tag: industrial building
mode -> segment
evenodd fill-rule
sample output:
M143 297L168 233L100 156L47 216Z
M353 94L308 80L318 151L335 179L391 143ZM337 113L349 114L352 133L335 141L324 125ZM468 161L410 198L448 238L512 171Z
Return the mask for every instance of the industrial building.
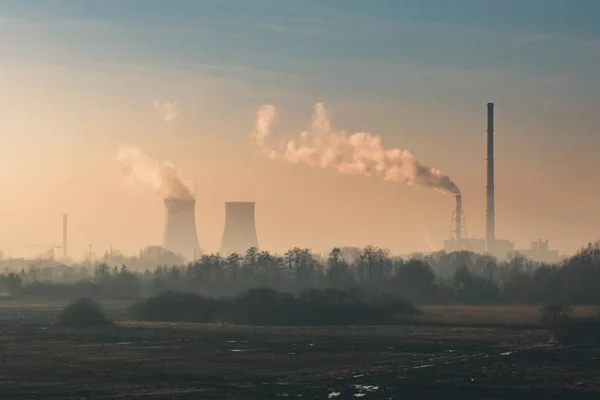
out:
M225 220L225 224L219 252L222 256L227 256L233 253L241 254L245 254L250 247L259 248L256 231L255 222L255 202L225 202L225 208L226 213Z
M514 253L520 254L531 259L539 262L548 263L554 263L560 261L560 253L556 250L550 250L548 240L537 240L533 241L530 249L518 250Z
M199 254L199 242L196 229L195 214L195 199L165 199L164 202L166 210L166 220L163 247L183 257L188 260L194 260Z
M462 207L462 198L461 194L456 194L456 208L453 212L451 229L452 237L444 242L444 249L446 252L463 251L470 251L478 253L486 253L494 256L500 259L504 259L514 253L514 245L510 240L496 238L495 227L495 197L494 172L494 103L487 103L487 174L486 197L486 234L485 239L473 238L467 238L464 227L465 225L465 219Z

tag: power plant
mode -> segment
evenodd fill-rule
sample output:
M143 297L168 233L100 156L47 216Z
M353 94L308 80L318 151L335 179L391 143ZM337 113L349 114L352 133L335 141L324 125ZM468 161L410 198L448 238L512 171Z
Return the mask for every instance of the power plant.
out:
M222 256L227 256L233 253L245 254L248 249L252 247L258 248L258 242L255 224L255 202L225 202L225 209L226 213L225 220L225 224L219 252Z
M195 259L199 250L199 242L196 229L195 216L195 199L177 199L172 198L164 200L166 211L166 220L163 247L190 260Z
M495 227L495 196L494 129L494 103L487 103L487 173L486 196L486 232L485 239L466 237L466 230L465 215L463 211L461 194L456 194L456 206L452 216L450 229L452 238L444 241L444 248L445 252L464 251L469 251L477 253L486 253L501 259L517 253L528 256L541 261L558 260L558 252L548 248L548 241L542 241L532 242L532 249L515 251L513 243L508 240L496 238Z

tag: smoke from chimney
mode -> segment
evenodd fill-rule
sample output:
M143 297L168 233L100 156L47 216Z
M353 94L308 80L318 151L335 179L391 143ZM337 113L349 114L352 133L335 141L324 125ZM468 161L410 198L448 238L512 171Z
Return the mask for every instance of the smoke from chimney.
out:
M181 171L176 168L173 164L165 161L158 161L154 160L144 153L138 148L124 145L120 147L117 153L117 161L122 165L124 173L130 178L153 189L159 195L165 199L170 199L191 200L195 199L193 184L182 177Z
M270 148L266 143L276 117L276 108L271 105L264 105L259 108L252 138L256 146L264 151L270 159L280 159L293 163L332 169L342 172L374 177L408 185L417 185L438 190L446 193L459 194L460 190L452 180L437 169L422 165L410 151L398 148L385 149L380 136L362 132L350 134L342 130L332 132L329 114L322 103L316 103L310 130L302 132L297 139L287 141L279 151Z

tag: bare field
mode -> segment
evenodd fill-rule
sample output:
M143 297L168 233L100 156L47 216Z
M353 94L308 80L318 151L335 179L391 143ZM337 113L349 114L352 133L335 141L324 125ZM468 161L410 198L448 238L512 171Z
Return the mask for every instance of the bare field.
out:
M429 325L469 326L472 327L510 327L537 328L541 327L540 310L540 306L425 306L419 308L426 313L414 322ZM594 317L600 315L600 308L595 306L577 306L572 308L572 315L575 317Z
M445 399L452 398L475 399L534 398L553 399L600 398L600 349L588 347L558 347L547 344L548 333L538 329L472 328L436 326L270 328L199 324L144 323L122 321L115 327L95 331L58 328L48 324L60 305L35 306L4 303L0 308L0 399L265 399L288 398L321 399ZM450 315L446 308L437 308L441 314ZM464 307L454 313L460 315L468 311ZM115 304L110 313L120 315ZM436 308L426 308L428 316ZM511 314L506 309L498 314Z

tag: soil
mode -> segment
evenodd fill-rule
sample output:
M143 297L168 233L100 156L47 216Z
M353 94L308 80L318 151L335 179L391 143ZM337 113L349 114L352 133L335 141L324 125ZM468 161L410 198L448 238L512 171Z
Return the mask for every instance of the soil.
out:
M269 399L288 398L315 399L450 399L596 399L600 398L600 348L580 346L560 346L549 344L547 332L537 329L432 327L424 326L362 327L253 327L201 324L146 323L122 321L115 326L92 330L55 327L51 322L54 309L33 307L26 308L0 307L0 399Z

